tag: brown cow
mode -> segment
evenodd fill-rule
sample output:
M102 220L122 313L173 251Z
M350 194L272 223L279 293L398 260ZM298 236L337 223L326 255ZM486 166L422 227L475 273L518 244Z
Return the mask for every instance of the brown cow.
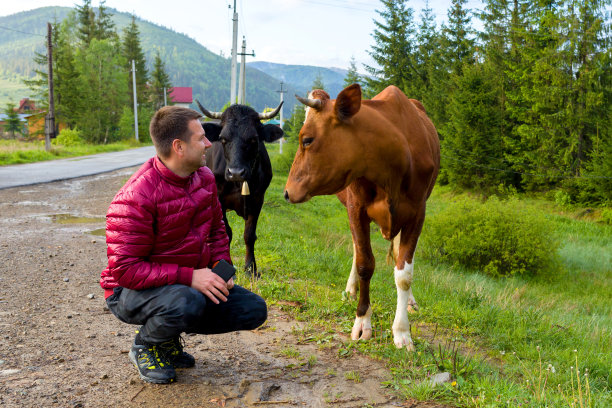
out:
M370 242L370 221L377 222L384 239L393 240L396 261L395 278L398 298L393 330L395 346L413 350L407 311L418 308L411 290L413 275L413 256L425 217L426 201L432 191L439 170L440 152L437 131L419 101L407 98L396 86L389 86L371 100L361 100L361 86L354 84L344 89L334 101L322 90L313 90L308 99L295 96L307 106L306 119L299 135L299 147L289 174L284 197L291 203L302 203L317 195L336 194L347 209L353 241L354 254L352 270L345 289L352 297L356 297L358 286L360 293L355 322L352 331L352 339L370 339L372 332L369 287L375 264Z

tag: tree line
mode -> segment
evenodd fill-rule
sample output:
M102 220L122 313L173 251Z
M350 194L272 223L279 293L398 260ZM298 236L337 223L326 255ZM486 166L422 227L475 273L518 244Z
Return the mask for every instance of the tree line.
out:
M610 205L612 198L612 56L610 29L609 0L483 0L484 10L475 12L466 8L466 0L452 0L446 23L438 27L428 2L417 20L407 0L382 0L373 34L374 44L369 52L378 66L365 66L368 76L359 77L353 60L349 71L350 81L362 83L366 97L372 97L389 85L399 86L409 97L421 100L437 128L441 141L442 166L439 182L488 194L503 191L556 191L562 201ZM475 17L483 23L482 30L476 30L473 25Z
M106 143L133 137L134 131L132 60L135 61L137 104L138 102L139 134L148 139L148 124L154 112L164 104L164 94L172 86L159 52L155 56L151 73L146 70L146 61L141 45L139 29L134 15L130 24L118 33L103 0L95 12L90 0L84 0L65 19L52 25L54 97L56 123L62 122L74 129L78 129L82 138L91 143ZM37 77L24 81L44 107L48 109L48 93L47 54L36 53L34 60L40 67L36 71Z

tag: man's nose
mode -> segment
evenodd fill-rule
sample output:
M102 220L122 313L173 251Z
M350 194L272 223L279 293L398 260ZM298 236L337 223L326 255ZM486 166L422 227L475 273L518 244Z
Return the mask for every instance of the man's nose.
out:
M204 138L205 144L205 148L208 148L212 146L211 142L205 137Z

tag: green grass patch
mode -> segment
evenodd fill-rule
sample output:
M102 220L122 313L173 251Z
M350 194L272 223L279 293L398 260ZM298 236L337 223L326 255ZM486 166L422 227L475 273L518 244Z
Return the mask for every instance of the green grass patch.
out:
M0 165L7 165L29 163L70 157L83 156L100 153L119 151L145 146L148 144L142 144L131 141L126 141L102 145L97 145L81 143L68 146L58 145L52 145L50 151L46 151L44 141L0 140Z
M371 284L373 339L368 342L345 342L335 346L337 358L350 358L356 353L365 353L386 362L394 378L383 385L406 397L437 400L458 406L499 407L531 406L535 407L572 406L566 398L573 393L578 398L578 377L581 383L584 406L612 407L612 229L610 225L559 214L540 199L521 199L515 203L521 210L549 223L551 236L559 245L555 252L557 261L543 274L494 277L477 267L458 264L441 258L425 258L423 240L416 253L413 291L420 307L419 312L410 316L416 353L396 349L393 343L391 327L395 312L396 293L392 267L385 264L388 245L372 223L372 244L377 266ZM344 300L342 295L352 263L352 243L345 209L335 197L316 197L302 205L289 205L282 197L287 171L276 171L258 225L256 249L257 265L263 277L257 281L249 280L241 273L239 283L256 291L313 329L301 339L329 348L331 332L349 336L355 315L356 302ZM427 227L457 203L450 189L437 187L429 201L423 236L431 233ZM232 253L235 264L242 266L244 261L243 220L230 212L229 221L234 231ZM432 387L426 379L443 370L453 374L452 383ZM278 153L274 146L270 149L273 160Z

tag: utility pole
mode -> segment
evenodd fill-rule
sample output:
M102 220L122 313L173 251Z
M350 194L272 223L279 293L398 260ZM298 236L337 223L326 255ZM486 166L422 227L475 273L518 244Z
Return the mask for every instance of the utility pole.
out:
M231 76L230 99L230 105L236 103L236 82L237 48L238 22L238 15L236 11L236 0L234 0L233 25L232 53L231 66Z
M281 80L280 85L280 89L281 90L277 91L280 95L280 101L281 105L280 114L280 127L282 130L283 124L283 109L282 104L284 100L284 95L282 95L288 91L282 89L284 84ZM282 153L282 150L284 138L279 139L279 153L283 154Z
M47 23L48 33L47 37L48 77L49 99L49 110L45 118L45 150L50 152L51 144L50 146L51 138L55 137L55 124L54 109L53 78L52 46L52 28L51 23Z
M167 92L165 87L163 88L164 98L164 106L167 106Z
M132 71L133 89L134 111L134 119L135 125L134 123L135 131L135 138L137 142L139 141L138 122L137 102L136 81L136 77L135 73L136 71L135 64L135 60L132 60Z
M245 56L255 56L254 50L249 54L246 53L246 41L243 35L242 52L238 55L241 55L240 76L240 82L238 99L238 103L242 104L246 104L246 69Z

